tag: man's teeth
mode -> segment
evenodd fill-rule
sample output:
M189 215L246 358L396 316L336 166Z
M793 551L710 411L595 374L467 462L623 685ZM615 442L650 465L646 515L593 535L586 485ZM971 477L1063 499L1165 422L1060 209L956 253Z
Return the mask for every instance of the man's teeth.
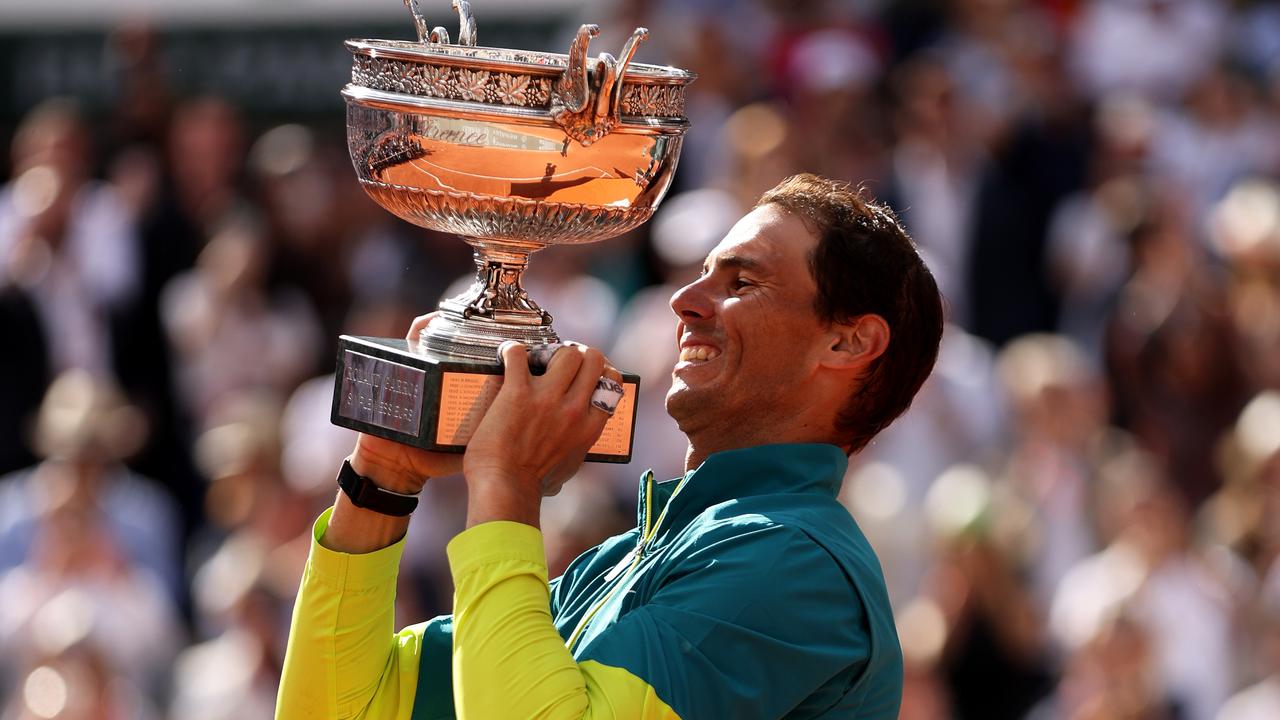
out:
M714 359L719 356L720 352L718 349L708 346L693 346L681 348L679 357L680 361L706 361Z

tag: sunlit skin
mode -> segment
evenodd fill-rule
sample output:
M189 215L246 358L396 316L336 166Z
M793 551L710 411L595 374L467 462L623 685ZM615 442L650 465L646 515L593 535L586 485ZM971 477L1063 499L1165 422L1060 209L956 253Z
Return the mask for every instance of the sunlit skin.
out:
M818 239L801 218L775 205L765 205L744 216L707 258L700 278L676 292L670 304L678 319L676 332L680 353L665 406L690 441L685 468L695 468L711 453L769 443L822 442L848 446L835 430L835 419L868 366L887 346L890 330L880 317L867 314L848 323L828 323L819 318L813 305L818 290L808 263Z

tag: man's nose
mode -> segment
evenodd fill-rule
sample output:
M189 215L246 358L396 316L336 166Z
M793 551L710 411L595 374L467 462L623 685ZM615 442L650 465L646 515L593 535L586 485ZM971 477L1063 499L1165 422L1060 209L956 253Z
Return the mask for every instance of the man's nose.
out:
M675 291L670 300L670 306L677 316L682 320L703 319L711 316L714 311L714 305L707 293L705 285L706 278L702 277Z

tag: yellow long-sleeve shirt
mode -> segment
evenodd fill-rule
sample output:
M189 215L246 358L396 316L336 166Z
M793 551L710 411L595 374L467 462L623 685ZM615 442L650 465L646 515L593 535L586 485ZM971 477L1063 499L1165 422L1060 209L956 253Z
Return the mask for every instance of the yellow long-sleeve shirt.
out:
M332 552L318 543L328 525L328 512L317 521L310 555L296 604L277 707L278 719L465 720L512 718L644 720L681 717L751 719L841 717L886 720L896 717L901 693L901 658L878 561L847 512L834 498L846 465L842 450L825 445L778 445L718 453L683 478L659 484L647 473L641 489L637 529L603 542L574 561L563 576L548 584L541 532L511 521L484 523L457 535L447 549L455 586L454 614L395 632L393 613L395 579L404 542L362 556Z

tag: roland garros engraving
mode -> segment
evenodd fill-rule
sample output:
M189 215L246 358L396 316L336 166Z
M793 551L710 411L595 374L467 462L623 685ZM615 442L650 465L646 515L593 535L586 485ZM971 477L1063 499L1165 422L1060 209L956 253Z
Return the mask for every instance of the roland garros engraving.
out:
M416 437L419 433L419 421L425 377L423 370L345 349L343 356L338 415L342 417Z

